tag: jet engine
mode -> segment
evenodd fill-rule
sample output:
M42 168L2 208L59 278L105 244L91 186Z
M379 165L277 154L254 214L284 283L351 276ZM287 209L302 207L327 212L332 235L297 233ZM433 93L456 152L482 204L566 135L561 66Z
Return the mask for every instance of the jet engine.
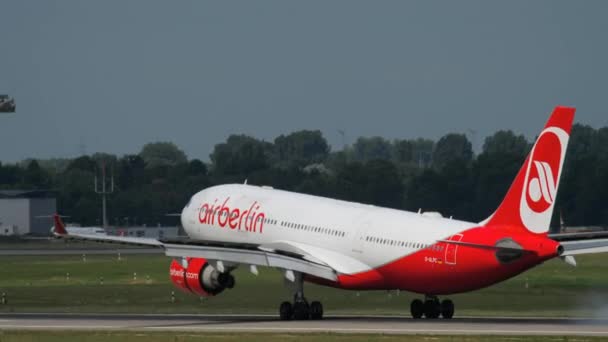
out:
M234 278L231 274L219 272L203 258L184 258L181 263L173 258L169 272L172 283L179 289L185 292L195 294L202 297L214 296L220 293L227 288L233 288L235 283Z

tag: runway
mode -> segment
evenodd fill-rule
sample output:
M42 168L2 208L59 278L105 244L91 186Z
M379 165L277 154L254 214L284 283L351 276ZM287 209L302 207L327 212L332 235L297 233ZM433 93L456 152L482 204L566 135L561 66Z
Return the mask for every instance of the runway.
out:
M297 333L322 332L345 333L394 334L478 335L531 335L608 336L608 319L533 318L512 318L508 317L490 318L457 318L450 320L419 320L390 316L361 316L331 315L320 321L281 321L274 315L172 315L112 314L4 314L0 315L0 330L51 330L55 329L66 330L99 330L144 331L211 332L264 332Z

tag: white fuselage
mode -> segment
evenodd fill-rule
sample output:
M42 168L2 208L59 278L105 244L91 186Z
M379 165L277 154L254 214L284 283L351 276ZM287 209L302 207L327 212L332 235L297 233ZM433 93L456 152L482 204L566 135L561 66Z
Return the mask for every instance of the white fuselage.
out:
M232 184L212 187L195 194L182 212L182 224L190 238L197 240L264 245L282 242L300 245L313 251L333 253L337 256L345 256L347 260L356 260L347 271L359 272L375 268L410 254L467 229L478 226L473 223L415 213L332 199L249 185Z

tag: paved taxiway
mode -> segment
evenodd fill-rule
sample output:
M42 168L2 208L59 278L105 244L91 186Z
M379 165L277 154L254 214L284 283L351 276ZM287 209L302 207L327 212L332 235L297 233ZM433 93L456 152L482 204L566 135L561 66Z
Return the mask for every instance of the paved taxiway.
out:
M450 320L418 320L389 316L329 316L321 321L295 321L285 322L278 320L275 315L150 315L128 314L0 314L0 329L23 329L114 330L153 331L206 332L306 332L365 333L404 334L513 335L549 335L608 336L608 319L526 318L457 318Z

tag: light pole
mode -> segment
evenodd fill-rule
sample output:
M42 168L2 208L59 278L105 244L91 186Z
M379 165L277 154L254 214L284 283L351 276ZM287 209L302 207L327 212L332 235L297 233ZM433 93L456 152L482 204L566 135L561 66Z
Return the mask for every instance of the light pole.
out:
M102 213L103 227L105 230L108 226L107 214L106 201L106 195L114 193L114 178L112 173L111 179L111 183L110 190L106 189L106 179L105 164L105 160L102 164L102 176L101 189L98 189L97 174L94 179L95 193L102 195Z

